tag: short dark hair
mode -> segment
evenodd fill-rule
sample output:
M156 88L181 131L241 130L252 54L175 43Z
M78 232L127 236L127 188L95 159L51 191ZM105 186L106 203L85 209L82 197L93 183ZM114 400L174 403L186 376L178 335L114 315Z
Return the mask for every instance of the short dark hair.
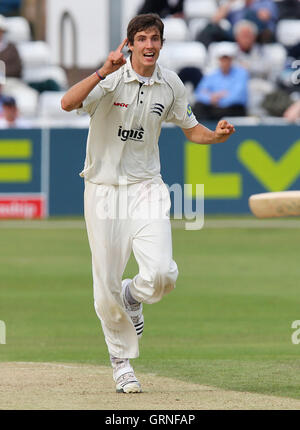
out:
M127 29L127 37L130 44L134 44L134 37L137 32L145 30L152 27L156 27L159 31L161 39L162 45L163 43L164 24L159 15L154 13L149 13L147 14L141 14L134 17L129 23Z
M2 100L2 105L6 107L16 107L16 101L14 97L8 96L4 96Z

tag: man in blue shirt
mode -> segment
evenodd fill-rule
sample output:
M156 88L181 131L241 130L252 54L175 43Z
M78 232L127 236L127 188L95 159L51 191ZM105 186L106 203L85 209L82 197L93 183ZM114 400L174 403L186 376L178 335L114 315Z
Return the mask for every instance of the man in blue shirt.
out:
M220 7L214 19L214 22L220 22L221 19L227 19L233 27L238 22L243 19L249 20L253 22L257 25L259 32L259 41L263 43L273 41L275 31L278 18L278 9L276 3L272 0L245 0L244 5L240 7L234 7L237 0L230 0Z
M247 92L249 74L243 67L232 65L235 54L235 47L229 42L223 42L219 44L217 55L219 62L219 68L212 73L204 76L198 85L195 91L195 96L196 102L193 110L197 119L218 120L225 116L246 116L246 112L248 97L248 90Z
M205 46L209 46L210 43L224 40L228 41L235 40L232 31L235 24L242 20L247 20L255 23L258 29L258 42L263 44L275 41L275 32L278 19L278 5L272 0L246 0L242 3L236 0L228 0L223 2L216 12L211 21L196 37L197 40L205 44ZM220 22L225 19L230 23L231 27L229 30L225 30L220 24Z

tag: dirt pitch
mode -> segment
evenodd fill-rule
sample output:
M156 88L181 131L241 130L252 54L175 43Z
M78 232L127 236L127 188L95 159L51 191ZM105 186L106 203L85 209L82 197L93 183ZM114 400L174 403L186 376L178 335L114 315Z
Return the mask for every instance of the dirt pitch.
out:
M9 362L11 363L0 363L0 409L17 410L32 409L61 410L165 410L236 410L261 409L265 410L278 409L300 409L300 400L242 392L228 391L212 387L184 382L164 377L159 377L153 374L137 374L143 388L143 393L130 395L118 394L114 392L111 369L107 367L75 364Z

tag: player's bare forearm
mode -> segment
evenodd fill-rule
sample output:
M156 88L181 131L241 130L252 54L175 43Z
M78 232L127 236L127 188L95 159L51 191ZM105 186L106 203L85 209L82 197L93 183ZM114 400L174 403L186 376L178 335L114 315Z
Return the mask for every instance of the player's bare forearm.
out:
M89 94L96 86L99 82L99 77L97 73L93 73L93 74L86 78L81 81L70 88L63 97L61 101L61 106L63 110L70 111L77 109L81 107L83 102ZM127 42L127 37L119 46L116 51L112 51L109 55L103 66L98 70L99 75L103 78L117 70L126 63L125 57L121 52Z
M200 124L199 124L194 127L190 129L182 129L187 139L192 142L199 144L212 144L224 142L236 131L233 125L229 123L225 120L222 120L218 122L215 132Z
M204 126L200 124L198 124L198 125L192 128L188 129L182 129L187 139L192 142L202 144L210 144L215 143L214 140L215 139L214 132L210 130Z
M66 92L61 101L61 105L62 109L69 112L73 110L81 107L84 100L95 87L99 83L99 79L96 73L95 73L79 82L73 86Z

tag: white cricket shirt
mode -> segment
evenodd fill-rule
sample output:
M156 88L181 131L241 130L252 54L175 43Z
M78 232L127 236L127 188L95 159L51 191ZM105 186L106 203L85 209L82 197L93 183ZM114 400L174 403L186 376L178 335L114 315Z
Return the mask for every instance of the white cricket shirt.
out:
M80 175L89 181L98 184L106 184L117 185L121 183L132 184L160 176L160 165L158 141L163 121L171 122L185 129L195 127L198 123L187 100L185 88L177 74L161 67L157 63L154 73L147 83L140 83L137 75L132 68L130 58L128 58L126 64L99 83L84 101L82 108L78 109L78 113L87 112L90 116L90 124L87 142L86 157L84 168Z

